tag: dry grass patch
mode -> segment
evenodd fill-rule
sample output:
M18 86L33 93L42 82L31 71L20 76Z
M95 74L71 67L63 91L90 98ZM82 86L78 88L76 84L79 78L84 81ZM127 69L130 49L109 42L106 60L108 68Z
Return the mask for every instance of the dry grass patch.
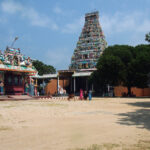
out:
M17 107L17 105L12 104L10 105L4 106L4 108L10 108Z
M150 150L150 141L147 141L139 140L137 144L126 146L127 145L122 145L122 150Z
M82 148L68 149L71 150L119 150L117 149L122 150L150 150L150 141L147 141L139 140L137 144L130 145L122 144L121 145L117 144L107 143L100 145L94 144L91 146L87 148Z
M114 150L112 149L116 148L120 146L117 144L106 143L102 145L93 144L92 146L91 146L87 148L81 148L69 149L72 150Z
M0 126L0 131L12 130L13 129L7 126Z
M69 106L67 104L63 104L53 103L49 103L47 104L43 104L44 106L53 107L64 107Z
M0 120L4 119L3 118L3 117L0 113Z

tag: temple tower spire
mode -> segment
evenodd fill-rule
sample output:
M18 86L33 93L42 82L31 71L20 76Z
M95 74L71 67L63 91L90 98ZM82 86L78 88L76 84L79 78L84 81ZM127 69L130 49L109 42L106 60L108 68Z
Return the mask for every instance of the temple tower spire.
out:
M99 21L99 15L98 11L94 12L85 14L85 23L81 33L72 57L71 60L70 70L71 69L80 70L85 69L90 70L96 67L96 62L97 64L98 59L104 50L106 48L107 44L105 40L105 36L104 35L101 27Z

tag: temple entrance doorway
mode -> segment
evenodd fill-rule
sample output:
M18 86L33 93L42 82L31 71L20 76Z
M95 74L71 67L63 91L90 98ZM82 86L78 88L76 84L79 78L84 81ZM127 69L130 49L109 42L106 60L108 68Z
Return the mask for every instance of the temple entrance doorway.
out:
M8 95L20 95L24 94L24 73L16 72L12 72L6 71L4 74L4 82L5 94Z

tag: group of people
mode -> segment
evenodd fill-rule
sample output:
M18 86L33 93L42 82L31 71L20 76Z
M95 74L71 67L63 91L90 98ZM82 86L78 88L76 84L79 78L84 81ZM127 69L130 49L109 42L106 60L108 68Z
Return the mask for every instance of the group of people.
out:
M88 96L90 101L92 98L92 92L91 91L87 92L86 89L84 92L81 88L80 91L80 100L84 100L82 99L87 100L87 98Z

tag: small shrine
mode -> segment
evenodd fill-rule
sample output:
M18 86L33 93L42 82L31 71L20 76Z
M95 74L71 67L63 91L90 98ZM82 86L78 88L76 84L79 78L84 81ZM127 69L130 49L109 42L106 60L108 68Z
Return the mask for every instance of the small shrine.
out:
M32 59L29 57L27 57L21 53L19 48L17 48L7 47L3 54L1 50L0 53L0 92L1 94L12 95L19 95L28 94L33 96L35 92L35 87L33 79L30 77L37 73L36 69L32 66Z

